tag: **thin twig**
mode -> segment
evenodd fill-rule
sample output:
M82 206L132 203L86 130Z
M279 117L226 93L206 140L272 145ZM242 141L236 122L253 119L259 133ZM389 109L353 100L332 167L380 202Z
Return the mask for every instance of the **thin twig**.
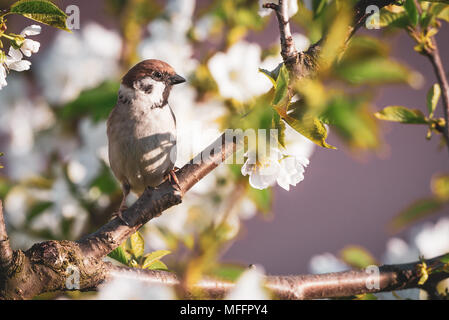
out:
M442 100L443 112L445 121L445 125L442 133L449 151L449 83L445 73L438 47L438 46L436 41L434 37L432 40L434 48L429 52L424 53L429 59L433 67L439 84L441 88L442 96Z
M298 52L297 52L294 41L292 37L288 16L288 1L279 0L279 4L269 3L263 5L263 8L272 9L275 13L278 21L280 34L281 50L281 55L286 65L287 66L297 61Z
M449 117L449 83L447 79L441 59L439 51L437 42L435 37L431 37L432 44L431 47L425 47L423 53L430 61L432 65L442 92L443 111L445 122L444 128L438 127L437 126L437 130L442 133L444 139L449 152L449 125L448 121ZM418 44L420 40L419 34L427 33L428 28L423 30L420 25L416 25L415 29L409 26L408 33ZM413 0L420 16L424 13L418 0Z

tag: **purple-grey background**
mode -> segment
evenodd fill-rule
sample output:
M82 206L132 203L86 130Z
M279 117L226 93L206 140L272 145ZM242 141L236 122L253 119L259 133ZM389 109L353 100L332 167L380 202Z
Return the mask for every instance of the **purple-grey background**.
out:
M334 134L330 133L330 143L338 147L337 151L317 148L305 173L305 180L289 192L276 187L273 213L269 219L256 218L245 222L245 227L238 239L222 259L248 264L262 264L268 273L285 274L307 272L308 262L313 255L326 252L337 253L346 245L355 244L365 246L379 258L384 250L386 242L393 234L387 230L387 225L392 218L414 200L430 194L430 178L435 174L449 171L447 150L438 151L439 139L435 135L431 141L425 140L426 130L425 126L382 123L382 137L385 145L379 154L353 155L345 148ZM426 81L419 91L406 86L393 86L382 88L376 99L376 110L388 105L402 105L420 109L426 113L425 100L427 89L436 81L430 64L427 59L413 51L414 44L404 33L384 39L392 46L392 55L421 73ZM77 4L81 10L81 29L87 21L94 20L116 30L118 23L104 12L103 1L76 1L62 0L57 3L63 8L70 4ZM271 22L265 31L251 34L247 39L265 46L273 43L278 37L277 24L271 16ZM446 23L437 37L443 62L447 71L449 67L449 28ZM44 27L44 33L37 39L43 42L43 50L55 31L48 27ZM449 208L428 220L436 220L439 216L449 214ZM370 35L383 36L379 31L369 31ZM17 27L25 25L23 21L17 20ZM11 1L0 0L2 5ZM202 0L200 6L208 1ZM398 235L405 236L406 231ZM440 109L436 115L441 115Z

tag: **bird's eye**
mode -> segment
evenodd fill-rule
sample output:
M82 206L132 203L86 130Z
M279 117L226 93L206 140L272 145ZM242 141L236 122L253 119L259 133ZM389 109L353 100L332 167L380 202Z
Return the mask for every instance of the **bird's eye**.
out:
M154 76L157 78L161 78L162 76L162 74L160 72L156 71L155 73L154 71Z

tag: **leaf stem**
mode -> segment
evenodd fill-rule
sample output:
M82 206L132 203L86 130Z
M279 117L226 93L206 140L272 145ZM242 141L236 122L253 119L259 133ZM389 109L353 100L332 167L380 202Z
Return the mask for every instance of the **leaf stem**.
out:
M2 33L4 34L0 34L0 37L2 37L6 38L10 40L15 40L15 37L9 35Z

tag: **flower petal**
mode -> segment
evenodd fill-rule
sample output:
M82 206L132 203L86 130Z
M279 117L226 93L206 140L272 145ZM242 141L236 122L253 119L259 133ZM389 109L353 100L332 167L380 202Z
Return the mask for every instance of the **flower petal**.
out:
M20 50L16 49L11 46L8 54L12 61L20 61L23 57L23 55Z
M26 60L21 60L19 61L15 61L8 64L7 62L7 64L9 69L19 72L26 71L24 70L29 70L31 65L31 62Z
M249 180L250 185L254 188L260 190L265 189L270 185L264 181L262 176L257 173L254 173L250 175Z
M248 159L244 164L241 169L241 172L243 176L250 175L252 173L254 166L254 164L250 164Z
M36 41L30 39L26 39L22 45L21 48L21 50L25 56L30 57L32 53L36 53L38 52L40 47L40 43Z
M4 69L3 65L0 65L0 90L7 85L6 76L7 75L6 72L5 67Z
M281 169L280 173L277 179L277 183L283 188L288 191L291 185L295 186L304 179L304 168L299 160L292 156L288 156L280 161Z
M22 31L20 34L20 35L25 37L26 36L32 36L37 35L41 33L41 26L37 25L31 25L22 30Z

